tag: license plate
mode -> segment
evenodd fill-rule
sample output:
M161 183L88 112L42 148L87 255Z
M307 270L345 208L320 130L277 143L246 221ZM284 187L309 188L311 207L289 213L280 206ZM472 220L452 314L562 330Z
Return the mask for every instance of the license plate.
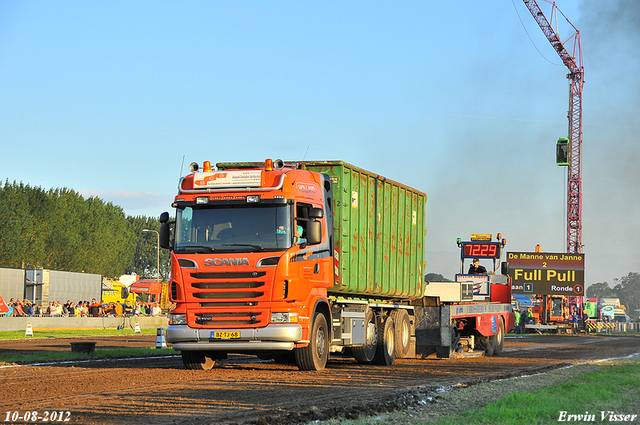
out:
M212 332L211 333L211 338L214 339L236 339L240 338L240 331L214 331Z

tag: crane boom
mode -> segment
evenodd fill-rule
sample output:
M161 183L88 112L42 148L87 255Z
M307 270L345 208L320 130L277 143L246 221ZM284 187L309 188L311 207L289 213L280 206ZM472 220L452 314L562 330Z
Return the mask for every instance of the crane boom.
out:
M582 64L580 34L576 27L565 17L567 21L575 31L573 35L563 43L555 30L540 8L536 0L523 0L526 6L550 43L556 51L565 65L569 70L567 77L569 81L570 94L568 115L570 152L567 182L567 253L581 253L583 248L582 239L582 187L581 166L582 144L583 135L582 130L582 94L584 79L584 69ZM557 22L558 9L554 3L544 0L552 5L551 22ZM566 42L572 39L574 43L572 55L565 47Z

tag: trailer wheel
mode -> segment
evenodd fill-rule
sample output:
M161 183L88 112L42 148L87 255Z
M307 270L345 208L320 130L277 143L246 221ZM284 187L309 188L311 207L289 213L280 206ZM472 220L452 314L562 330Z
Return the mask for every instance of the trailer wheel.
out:
M309 344L305 347L295 349L295 356L296 362L300 370L311 371L316 371L324 369L328 360L329 348L329 333L325 316L321 312L316 312L314 317L311 331Z
M212 369L215 364L215 360L211 357L204 355L207 353L200 351L185 351L181 351L183 363L186 369L193 370L208 370Z
M498 333L496 336L494 351L493 355L495 356L499 356L502 354L504 346L505 331L505 327L504 322L500 317L500 321Z
M392 365L394 361L396 352L395 343L395 330L393 318L390 316L385 316L382 312L378 316L378 324L377 347L373 362L374 364L383 365Z
M377 346L377 329L375 316L372 309L368 309L365 318L365 344L361 346L356 346L352 347L352 352L354 357L358 363L370 363L374 358Z
M390 314L394 321L395 333L396 358L402 358L406 356L410 350L411 338L411 331L409 315L405 309L399 309L394 311Z

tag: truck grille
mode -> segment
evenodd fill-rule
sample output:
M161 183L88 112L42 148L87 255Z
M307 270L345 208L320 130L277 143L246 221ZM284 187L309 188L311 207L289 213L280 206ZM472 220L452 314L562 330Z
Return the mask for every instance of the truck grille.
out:
M199 308L194 308L188 316L188 322L202 327L213 328L231 327L238 328L260 325L266 325L269 319L268 308L269 303L264 302L270 299L270 285L267 285L267 273L263 271L235 272L194 272L190 273L189 298L199 304Z
M198 298L211 299L227 299L250 298L257 298L262 296L265 292L244 292L240 293L232 292L228 292L226 293L195 293L194 297Z
M229 326L252 325L260 322L260 316L263 314L259 312L248 312L246 313L200 313L196 314L196 323L203 325Z
M195 272L190 274L192 278L199 279L228 279L251 278L255 278L265 276L267 272L225 272L213 273Z

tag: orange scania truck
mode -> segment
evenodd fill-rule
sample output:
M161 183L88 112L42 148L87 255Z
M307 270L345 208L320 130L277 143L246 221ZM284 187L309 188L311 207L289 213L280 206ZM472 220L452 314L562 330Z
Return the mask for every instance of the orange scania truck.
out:
M443 358L475 350L473 343L464 348L460 338L498 338L513 326L513 314L510 308L510 285L504 299L464 300L462 287L469 284L453 282L429 285L424 282L425 193L340 161L314 161L290 162L267 160L263 163L217 163L190 164L191 173L180 180L174 203L175 217L171 222L168 212L161 215L160 245L171 250L170 302L176 305L170 312L166 338L181 355L187 369L209 369L230 353L256 355L261 358L294 363L302 370L323 370L331 352L352 355L358 362L391 365L396 357L436 354ZM494 304L482 312L473 306L481 303ZM476 323L493 322L493 326L476 327ZM459 297L453 296L451 285L458 287ZM429 286L438 292L430 295Z

